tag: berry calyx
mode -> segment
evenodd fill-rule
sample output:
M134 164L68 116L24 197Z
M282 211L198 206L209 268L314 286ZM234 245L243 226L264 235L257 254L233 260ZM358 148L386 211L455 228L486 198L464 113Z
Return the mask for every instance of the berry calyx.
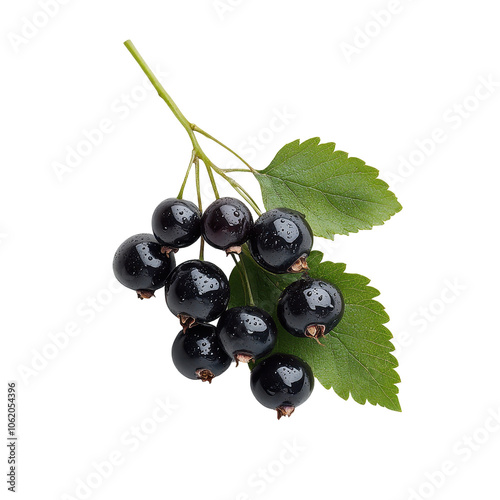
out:
M310 253L313 242L312 230L302 214L291 209L281 208L271 210L261 215L255 223L248 242L251 255L258 264L268 271L276 274L291 273L298 273L308 269L306 260Z
M254 368L251 374L251 390L257 400L265 407L276 410L278 419L284 416L291 416L295 409L309 398L314 388L314 378L310 366L298 357L286 354L274 354L264 360Z
M220 268L209 262L197 260L190 260L179 265L171 273L165 285L165 296L167 305L171 312L179 318L185 331L199 323L206 323L217 319L225 310L229 301L230 293L228 279Z
M245 306L232 308L223 313L218 322L217 327L217 333L224 349L237 363L247 363L258 359L270 353L276 344L277 336L277 327L272 317L265 310L252 306Z
M232 253L241 253L241 247L247 240L253 225L253 219L250 210L239 200L229 197L224 197L217 200L207 207L203 214L202 221L202 233L205 240L208 244L215 248L225 250L227 254Z
M163 287L170 273L175 268L175 257L168 258L161 250L161 246L151 234L143 233L130 237L120 245L114 256L113 263L113 269L115 276L120 283L126 287L136 291L139 299L147 299L153 297L155 291Z
M334 285L325 281L307 278L296 281L287 287L282 293L278 301L277 314L280 322L287 332L295 336L313 338L318 341L340 323L344 312L344 299L339 289Z
M187 378L211 383L213 379L226 371L231 364L231 358L223 349L212 325L199 324L193 327L187 335L182 331L176 336L172 348L172 357L174 364L179 372Z
M195 204L186 200L174 198L168 198L159 204L154 211L152 218L152 225L153 233L158 242L162 245L162 250L167 256L171 252L177 252L179 248L184 248L190 246L198 240L201 234L201 212Z

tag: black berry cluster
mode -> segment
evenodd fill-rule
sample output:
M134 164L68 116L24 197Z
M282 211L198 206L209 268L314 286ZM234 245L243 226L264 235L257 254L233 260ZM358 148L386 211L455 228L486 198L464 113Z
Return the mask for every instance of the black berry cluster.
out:
M166 306L179 320L182 327L172 345L173 363L181 374L193 380L211 381L225 372L233 362L251 364L251 390L261 404L278 412L278 418L291 415L295 408L307 400L314 388L314 377L309 365L297 357L284 353L272 353L277 341L278 329L271 314L275 313L284 329L291 335L319 340L336 326L342 318L344 307L342 296L336 285L307 277L307 260L313 244L312 230L302 214L291 209L279 208L264 213L254 222L251 212L241 200L226 197L217 199L203 213L193 202L171 197L158 205L152 216L152 234L139 234L128 239L117 249L113 264L114 273L122 285L134 290L141 299L151 298L157 290L164 288ZM227 309L230 297L229 279L217 265L204 260L189 260L176 265L175 255L179 250L195 243L201 238L213 247L231 254L240 254L244 247L257 263L268 272L278 274L304 272L304 276L286 288L279 299L276 311L266 311L252 304Z

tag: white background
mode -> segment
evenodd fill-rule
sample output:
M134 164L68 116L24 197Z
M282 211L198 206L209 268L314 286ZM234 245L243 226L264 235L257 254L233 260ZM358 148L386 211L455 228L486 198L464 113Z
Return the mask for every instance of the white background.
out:
M498 7L490 0L401 1L394 14L373 15L397 4L388 0L367 1L222 0L217 10L212 1L69 0L47 19L37 1L4 2L0 10L2 77L0 81L1 136L0 229L2 377L19 383L19 499L106 498L201 498L205 500L329 498L389 500L499 498L500 423L493 424L493 413L500 419L498 313L498 220L500 81ZM318 384L312 398L289 419L280 420L252 399L246 367L233 368L210 386L181 378L170 361L170 345L179 328L160 295L154 300L138 302L133 292L115 288L110 264L116 247L131 234L149 231L150 215L159 201L177 194L191 152L188 137L162 101L144 84L144 76L121 42L131 37L189 119L247 155L256 168L264 168L286 142L318 136L379 169L405 208L384 226L330 242L316 241L329 259L347 263L348 270L370 277L389 313L400 363L402 414L341 399ZM113 126L78 165L58 176L53 168L104 119ZM110 455L122 459L104 479L96 474L94 464L109 461ZM157 397L176 407L166 421L158 423ZM209 155L222 167L230 166L230 156L208 144ZM77 332L55 353L54 337L76 325ZM277 111L294 116L272 133L268 129ZM207 256L229 271L231 262L210 248ZM490 91L479 88L480 101L474 96L482 79L497 82ZM435 129L442 129L440 145L429 144ZM143 442L133 441L132 432L142 424ZM258 196L257 182L242 176L252 193ZM417 140L427 144L427 156L418 153ZM177 255L186 259L197 254L194 248ZM249 137L260 137L256 147L248 147ZM6 447L2 453L2 471L6 470ZM211 194L204 178L205 203ZM6 386L0 390L6 409ZM220 181L223 194L232 192ZM90 480L90 492L80 485Z

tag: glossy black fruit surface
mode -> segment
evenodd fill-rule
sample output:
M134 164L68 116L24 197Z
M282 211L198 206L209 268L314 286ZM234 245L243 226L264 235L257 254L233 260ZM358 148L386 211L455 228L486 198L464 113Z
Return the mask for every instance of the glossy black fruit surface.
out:
M139 234L131 237L121 244L115 254L113 262L113 271L118 281L124 286L136 291L140 298L150 298L154 293L154 291L164 286L168 276L175 266L175 259L173 255L169 257L161 252L161 246L151 234Z
M274 354L257 365L251 373L251 389L256 399L265 407L277 410L279 419L283 416L289 416L293 413L294 409L306 401L312 393L314 386L314 379L312 371L308 364L297 357L285 354Z
M174 198L169 198L160 203L155 210L152 217L152 227L154 235L160 244L174 250L187 247L196 242L201 234L201 213L197 206L190 201Z
M277 339L277 327L272 317L265 311L259 308L252 306L244 306L228 309L220 318L217 325L217 333L220 339L222 345L227 353L238 362L248 363L269 354L273 349Z
M209 262L197 260L191 260L180 264L171 273L165 287L166 303L171 312L180 318L182 324L187 328L196 323L206 323L217 319L225 310L229 301L230 293L228 279L220 268Z
M246 243L253 225L253 219L249 209L241 201L234 198L226 197L218 199L214 202L204 211L202 219L202 234L208 244L216 248L224 250L228 252L240 253L242 244Z
M306 259L309 255L313 244L313 237L312 230L302 214L290 209L283 208L271 210L261 215L255 223L248 242L251 253L256 262L269 272L280 274L291 272L299 272L307 268Z
M308 278L299 280L288 286L282 293L278 302L277 312L279 321L288 332L297 337L305 337L320 338L332 330L341 321L344 311L344 300L340 291L335 285L327 282Z
M172 348L172 356L174 364L180 373L189 379L206 381L211 382L213 378L220 375L228 369L232 361L229 355L225 352L220 343L213 326L200 324L193 327L187 334L182 331L178 334L174 341Z

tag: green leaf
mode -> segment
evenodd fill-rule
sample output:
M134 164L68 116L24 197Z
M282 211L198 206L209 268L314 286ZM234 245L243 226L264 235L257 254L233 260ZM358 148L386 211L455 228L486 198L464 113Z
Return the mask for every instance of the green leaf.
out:
M378 170L368 166L360 159L352 157L341 151L335 151L335 143L320 144L320 138L314 138L301 143L297 140L283 147L266 169L254 172L260 184L266 209L285 207L291 208L303 213L311 226L315 235L331 239L336 234L347 234L382 224L402 208L394 194L388 189L388 185L378 177Z
M340 288L345 300L345 313L339 325L321 340L323 346L311 339L301 339L288 334L281 326L276 316L276 311L278 299L283 289L295 280L300 279L300 275L273 275L260 268L251 257L244 252L241 257L247 270L255 304L272 314L279 328L277 345L274 352L288 353L296 355L306 361L312 368L315 376L326 389L333 388L340 397L347 400L350 394L356 402L363 404L367 401L374 405L379 405L395 411L401 411L396 384L401 381L395 369L398 365L397 361L391 353L394 349L390 332L384 325L389 319L383 306L373 299L380 294L375 288L368 286L369 280L361 275L345 273L345 265L322 261L323 253L314 250L308 259L309 276L331 282ZM230 307L241 306L249 303L245 286L238 269L234 268L230 278L231 296Z

